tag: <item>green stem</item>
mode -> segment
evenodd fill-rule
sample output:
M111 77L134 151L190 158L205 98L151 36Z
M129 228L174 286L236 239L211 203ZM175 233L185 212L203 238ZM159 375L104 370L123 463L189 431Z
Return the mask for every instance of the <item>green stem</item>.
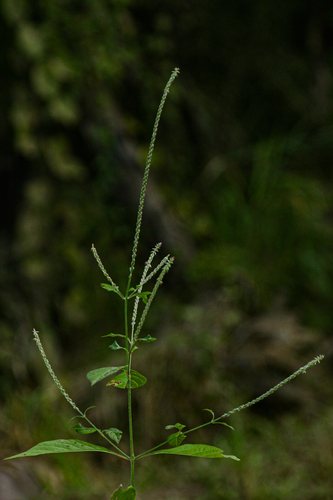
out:
M128 419L129 429L130 451L131 477L131 486L135 485L134 484L134 463L135 459L134 450L133 424L132 405L131 380L132 351L132 342L129 337L128 322L128 298L131 281L131 276L129 276L128 284L125 297L125 304L124 308L125 320L125 330L127 353L127 371L128 381L127 385L128 397Z

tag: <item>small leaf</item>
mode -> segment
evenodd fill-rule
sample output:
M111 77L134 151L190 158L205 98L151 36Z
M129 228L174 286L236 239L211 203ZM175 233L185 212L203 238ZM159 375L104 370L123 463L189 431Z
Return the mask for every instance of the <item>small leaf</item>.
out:
M107 386L108 386L112 385L121 389L125 389L127 388L128 380L128 375L127 373L124 369L123 372L118 375L107 384ZM134 389L143 386L147 381L146 377L145 377L139 373L133 370L131 370L131 388Z
M176 428L180 431L187 426L184 425L179 423L177 423L173 425L169 425L165 427L166 430L170 430L174 428Z
M122 437L122 431L118 429L114 428L110 428L102 431L107 435L107 436L118 444L120 441Z
M212 422L215 418L215 415L213 411L209 409L205 409L202 411L207 411L211 413L212 415Z
M129 487L125 490L122 489L121 484L120 486L112 495L110 500L135 500L136 496L136 490L131 486Z
M225 458L228 458L232 459L236 461L240 461L241 460L237 457L233 455L224 455Z
M117 293L120 297L124 299L124 297L120 291L118 286L114 286L109 284L101 283L101 287L108 291Z
M149 455L162 454L169 454L189 456L193 457L212 458L231 458L235 460L240 460L236 457L231 455L223 455L223 451L217 447L206 445L192 444L184 445L169 449L165 449L154 451Z
M108 347L113 350L122 350L120 349L126 350L125 348L120 346L117 341L114 341L113 344L112 344Z
M182 432L176 432L178 433L171 434L168 438L168 444L173 447L179 447L186 437Z
M152 292L142 292L138 293L132 296L135 296L140 297L145 304L147 303L148 297L151 293Z
M80 416L82 417L79 416L78 418L84 418L86 417L86 413L91 409L96 408L96 406L90 406L92 407L88 407L84 412L84 417Z
M96 429L92 428L87 428L83 426L79 423L78 424L72 427L72 429L76 431L77 433L82 434L90 434L96 432Z
M109 334L102 336L102 338L107 337L119 337L126 338L125 335L119 334L109 333L111 334Z
M106 367L97 369L90 371L87 375L88 380L91 382L91 386L103 379L110 376L124 368L125 368L125 366L121 366L119 367Z
M118 454L103 447L94 445L86 442L76 440L68 439L57 439L59 440L47 441L38 444L27 451L13 456L6 459L20 458L19 457L35 456L45 454L63 453L76 452L97 451L111 454L119 456Z
M158 339L151 337L153 336L147 335L147 336L143 338L139 338L137 339L138 341L146 343L155 341L156 340Z
M115 292L117 289L118 288L114 286L109 284L101 283L101 287L107 290L107 291L111 291Z
M226 426L231 429L234 430L234 428L230 425L224 422L213 422L213 424L218 424Z

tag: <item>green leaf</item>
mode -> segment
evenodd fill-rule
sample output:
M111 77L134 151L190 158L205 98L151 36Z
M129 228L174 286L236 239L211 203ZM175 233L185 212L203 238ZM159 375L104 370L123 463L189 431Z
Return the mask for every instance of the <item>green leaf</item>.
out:
M146 343L155 341L156 339L149 335L147 335L147 336L143 338L139 338L137 339L138 341Z
M182 432L172 433L168 438L168 444L173 447L179 447L186 437Z
M96 432L96 429L92 428L87 428L83 426L81 425L83 424L78 423L78 424L72 427L72 429L76 431L77 433L82 434L90 434Z
M120 346L117 341L114 341L113 344L112 344L108 347L113 350L122 350L120 349L126 350L125 348Z
M128 380L128 376L126 371L124 370L123 372L118 375L113 379L109 382L108 381L107 386L112 386L110 385L117 387L121 389L125 389L127 388ZM143 386L147 381L146 377L145 377L139 373L133 370L131 370L131 388L134 389Z
M212 458L230 458L238 461L239 459L237 457L230 455L224 455L222 450L216 447L207 445L193 444L184 445L169 449L164 449L155 451L148 455L165 454L169 454L189 456L193 457Z
M213 424L218 424L226 426L231 429L234 430L234 428L230 425L224 422L213 422Z
M34 456L46 454L64 453L75 452L79 452L96 451L103 452L119 456L118 454L103 447L94 445L86 442L75 440L57 439L59 440L46 441L38 444L27 451L11 457L7 458L8 459L31 456Z
M125 368L125 366L121 366L117 367L106 367L97 369L90 371L87 375L88 380L92 383L90 384L93 385L103 379Z
M171 429L176 428L180 431L187 426L184 425L179 423L177 423L173 425L169 425L165 427L166 430L170 430Z
M140 297L145 304L147 303L148 297L151 293L152 292L142 292L132 295L135 296Z
M109 284L101 283L101 287L108 291L117 293L121 298L124 298L122 294L119 290L119 287L115 286Z
M101 287L108 291L113 291L113 292L117 291L117 287L114 286L109 284L101 283Z
M234 428L230 425L224 422L216 421L215 420L215 415L213 411L209 409L205 409L202 411L207 411L211 413L212 414L212 418L211 422L214 424L218 424L226 426L231 429L234 430Z
M117 334L112 333L102 336L102 338L107 337L119 337L126 338L126 336L121 334Z
M112 495L110 500L135 500L136 496L136 490L131 486L129 487L125 490L122 489L121 484L120 486Z
M122 437L122 431L118 429L114 428L110 428L102 431L107 435L107 436L118 444L120 441Z
M215 418L215 415L213 411L209 409L205 409L202 411L207 411L211 413L212 415L212 422Z

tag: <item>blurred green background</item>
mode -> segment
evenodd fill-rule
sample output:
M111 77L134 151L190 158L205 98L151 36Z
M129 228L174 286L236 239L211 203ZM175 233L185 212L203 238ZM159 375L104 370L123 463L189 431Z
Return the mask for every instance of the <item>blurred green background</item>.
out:
M332 386L333 264L333 8L330 1L208 0L0 0L0 205L0 458L22 451L43 440L77 437L71 429L73 412L54 385L32 340L32 328L39 330L47 354L62 383L81 409L96 405L89 415L101 428L116 427L124 430L123 443L127 444L126 394L101 382L91 389L85 374L92 369L121 362L102 335L122 331L122 303L99 287L104 279L89 250L94 243L111 277L124 288L128 273L140 185L154 120L164 86L175 66L181 70L167 100L158 133L144 215L137 276L155 243L163 242L161 255L169 253L177 257L148 317L145 332L159 339L137 351L134 367L148 378L148 384L134 392L136 452L142 451L166 439L165 425L181 422L189 428L209 419L203 408L211 408L218 415L261 394L319 353L325 354L325 361L262 403L229 419L236 431L216 426L191 435L188 442L214 444L241 458L241 462L162 457L137 463L138 500L274 500L333 500L333 390ZM128 464L112 458L90 454L71 454L0 463L3 499L107 500L118 486L129 484Z

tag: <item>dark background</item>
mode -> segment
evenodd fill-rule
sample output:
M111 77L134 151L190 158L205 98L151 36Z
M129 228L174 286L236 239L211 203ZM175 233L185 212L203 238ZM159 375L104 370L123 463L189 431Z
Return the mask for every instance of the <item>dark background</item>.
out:
M39 330L46 352L60 380L81 409L96 405L89 415L100 427L121 427L127 445L126 393L101 383L91 389L85 375L90 369L122 363L121 356L108 349L107 332L122 332L122 302L99 287L105 281L89 249L94 243L110 275L123 290L126 285L141 180L155 116L165 84L176 65L181 71L169 93L158 133L146 203L136 279L153 246L163 241L161 256L170 253L177 258L153 306L144 331L159 339L137 350L134 367L148 378L146 386L134 392L134 428L138 453L166 439L165 425L181 422L189 428L207 421L206 407L220 414L263 393L319 353L325 354L325 361L260 404L229 419L234 431L218 425L189 436L188 441L214 444L241 458L241 462L162 457L137 463L137 485L142 499L261 500L316 500L333 498L332 339L333 309L333 107L332 82L333 60L333 8L330 2L249 0L222 1L170 0L0 0L0 207L0 434L2 459L44 440L78 437L71 429L73 411L50 379L31 336L33 327ZM106 500L117 486L129 482L128 464L112 458L90 454L71 454L3 462L0 466L4 500L14 500L15 487L29 498L68 500Z

